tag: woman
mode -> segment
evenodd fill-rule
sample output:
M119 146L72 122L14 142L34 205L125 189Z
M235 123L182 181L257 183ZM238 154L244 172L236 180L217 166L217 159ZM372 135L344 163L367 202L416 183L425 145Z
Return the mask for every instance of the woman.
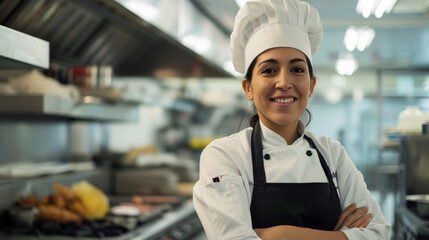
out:
M250 127L230 136L215 140L202 152L200 164L200 179L194 187L194 205L209 239L353 239L389 239L390 223L384 218L376 201L371 197L361 174L356 168L339 142L325 137L319 137L305 129L300 117L304 112L316 84L316 79L313 75L311 58L319 46L322 38L322 27L317 11L307 3L297 0L255 0L246 3L240 10L235 20L234 30L231 36L231 48L235 69L246 75L241 84L249 100L253 101L258 114L252 118Z

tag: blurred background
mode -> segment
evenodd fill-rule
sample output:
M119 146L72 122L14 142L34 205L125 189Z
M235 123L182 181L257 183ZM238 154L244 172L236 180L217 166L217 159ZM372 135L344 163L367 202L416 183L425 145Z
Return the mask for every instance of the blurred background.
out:
M31 194L39 198L48 195L57 181L67 186L85 179L108 195L183 195L185 205L170 211L178 217L164 226L155 220L126 231L121 239L132 239L130 236L144 229L143 239L206 239L189 200L192 186L198 177L199 156L203 148L215 138L228 135L247 127L253 108L240 87L242 76L233 69L229 48L229 39L236 13L245 1L223 0L37 0L0 0L0 187L2 219L7 219L6 213L18 198ZM384 214L393 224L391 239L425 239L429 234L427 216L408 211L406 195L429 193L427 188L429 153L423 152L428 143L425 130L429 115L429 0L361 0L357 1L323 0L308 0L318 10L324 27L324 37L319 50L313 57L313 68L318 81L308 107L313 117L307 128L320 136L328 136L341 142L364 177L371 194L378 200ZM9 226L0 236L15 238ZM423 186L416 190L411 186Z

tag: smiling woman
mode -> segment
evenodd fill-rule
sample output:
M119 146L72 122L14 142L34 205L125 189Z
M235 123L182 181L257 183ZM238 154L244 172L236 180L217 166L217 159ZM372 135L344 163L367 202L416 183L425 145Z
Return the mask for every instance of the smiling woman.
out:
M245 75L241 85L249 100L253 101L257 114L252 120L250 127L230 136L215 140L205 148L201 156L200 167L200 178L194 187L194 205L209 239L357 239L389 239L390 224L381 213L378 203L371 197L361 173L357 169L340 143L327 137L319 137L306 129L300 118L305 110L316 85L316 78L313 74L312 65L312 56L321 44L322 28L317 10L301 0L254 0L246 3L238 13L231 39L232 57L235 69Z
M270 49L260 54L255 60L255 67L248 70L253 77L243 79L242 84L244 90L249 99L254 101L256 109L259 109L257 114L266 127L277 131L285 138L287 142L294 142L298 135L289 133L297 133L296 129L289 128L297 128L299 119L306 108L309 98L313 92L316 82L316 78L312 76L306 56L300 51L294 48L283 47L279 48Z

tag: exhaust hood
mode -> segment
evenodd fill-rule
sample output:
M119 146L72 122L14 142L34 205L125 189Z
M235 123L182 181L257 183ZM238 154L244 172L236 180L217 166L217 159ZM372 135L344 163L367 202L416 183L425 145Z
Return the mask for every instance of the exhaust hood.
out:
M15 30L49 42L50 48L50 61L65 66L71 67L79 65L112 65L115 75L122 76L179 77L231 77L232 73L227 71L224 65L228 60L229 54L228 37L219 30L194 8L189 0L148 1L144 0L119 0L115 1L97 0L40 0L36 1L20 0L0 0L0 24ZM143 10L152 8L161 13L158 18L150 21L150 16L142 12L142 7L145 2L151 3ZM202 35L208 36L213 43L209 42L204 44L204 39L197 38ZM194 47L195 41L198 45Z

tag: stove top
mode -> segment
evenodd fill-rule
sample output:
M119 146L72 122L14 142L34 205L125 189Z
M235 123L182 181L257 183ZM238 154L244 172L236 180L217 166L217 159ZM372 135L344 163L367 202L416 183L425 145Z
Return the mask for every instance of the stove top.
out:
M176 208L164 213L153 219L137 225L131 229L107 219L109 218L99 220L89 221L84 221L80 223L59 224L57 223L39 223L31 227L1 227L0 234L0 239L5 240L74 240L94 240L98 239L113 240L148 240L169 239L173 240L186 239L190 236L201 232L202 228L201 224L196 214L192 204L192 200L188 200Z
M123 226L114 223L105 219L100 220L88 221L83 221L80 223L51 223L53 222L45 223L40 223L36 224L32 227L15 227L17 226L6 227L3 231L6 235L15 236L15 235L40 236L49 236L58 235L65 236L82 237L101 238L119 236L129 231Z

